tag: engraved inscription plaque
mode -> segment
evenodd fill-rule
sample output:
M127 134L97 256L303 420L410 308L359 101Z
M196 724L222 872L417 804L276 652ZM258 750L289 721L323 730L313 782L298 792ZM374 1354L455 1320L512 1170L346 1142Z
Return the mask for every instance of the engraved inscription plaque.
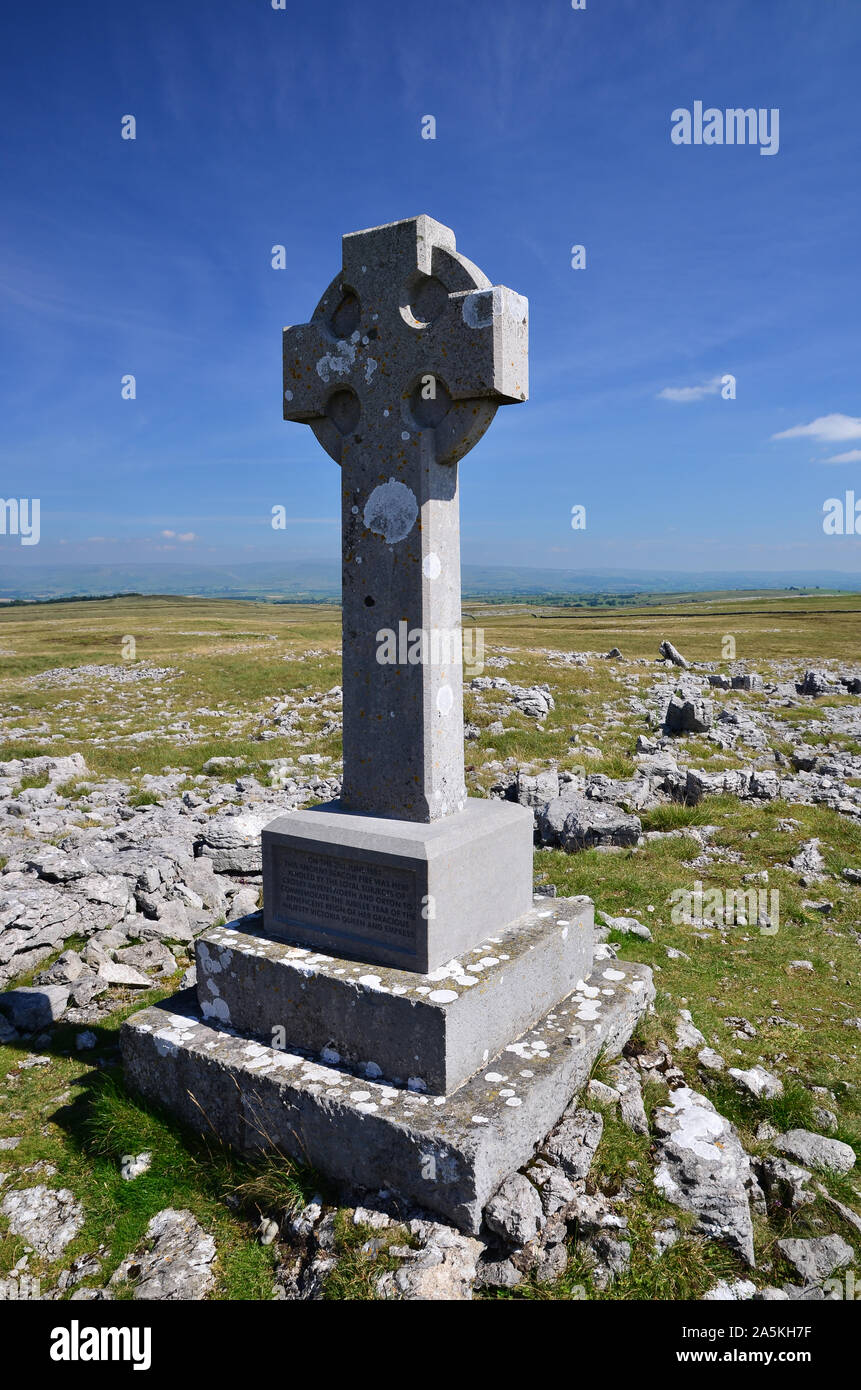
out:
M310 927L335 941L352 942L357 946L369 942L385 944L389 950L413 955L416 943L417 892L415 873L383 864L307 851L292 847L273 847L273 861L276 901L272 920L284 929Z

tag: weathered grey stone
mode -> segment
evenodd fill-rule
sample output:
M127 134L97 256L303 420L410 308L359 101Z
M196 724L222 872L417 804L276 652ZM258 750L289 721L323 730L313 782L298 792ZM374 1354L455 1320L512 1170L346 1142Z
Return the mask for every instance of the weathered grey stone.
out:
M690 1011L686 1009L681 1009L676 1024L676 1047L682 1050L690 1050L696 1048L702 1048L705 1044L706 1040L702 1033L694 1025Z
M661 658L669 661L673 664L682 668L687 669L689 664L672 643L664 639L660 644L659 650Z
M801 1129L794 1129L780 1136L775 1142L775 1148L790 1158L807 1167L821 1167L837 1173L848 1173L854 1166L856 1156L851 1146L843 1142Z
M507 1042L520 1036L591 972L593 953L592 906L582 899L538 899L527 916L427 975L361 964L272 940L248 920L212 930L197 939L198 996L204 1019L219 1022L267 1042L316 1053L323 1062L351 1066L361 1074L415 1085L442 1094L459 1085Z
M638 817L626 813L616 806L577 795L564 799L567 810L560 837L561 847L570 853L595 846L613 845L628 846L636 844L642 831L642 825Z
M536 1235L544 1223L544 1215L541 1198L538 1191L531 1181L520 1172L515 1172L505 1180L493 1195L485 1208L485 1222L490 1230L512 1245L523 1246Z
M668 704L664 720L666 730L670 733L705 732L711 727L713 716L713 708L710 701L698 699L681 699L672 695Z
M478 1262L485 1248L482 1242L447 1226L434 1224L422 1250L397 1272L385 1274L376 1282L377 1294L384 1299L435 1301L453 1301L470 1300L476 1279Z
M8 1221L10 1232L23 1238L42 1256L49 1260L57 1260L67 1245L73 1240L83 1226L84 1218L83 1209L69 1189L51 1189L43 1185L8 1191L0 1205L0 1210Z
M757 1098L773 1099L783 1094L783 1082L761 1066L756 1066L748 1070L729 1068L727 1074L735 1080L739 1087Z
M109 961L105 961L100 964L98 971L99 978L109 985L122 986L136 988L148 988L152 987L152 981L143 973L130 965Z
M799 1238L778 1239L777 1247L806 1284L820 1282L828 1277L837 1269L849 1265L854 1258L854 1249L838 1235L807 1239Z
M758 1166L758 1177L769 1207L794 1211L816 1200L816 1192L807 1187L812 1181L812 1175L809 1171L794 1164L785 1159L772 1156L762 1161Z
M67 1007L70 991L68 986L51 984L38 987L23 987L0 994L0 1013L4 1014L15 1028L23 1032L35 1032L50 1026L53 1022L61 1018Z
M215 1285L215 1275L212 1267L216 1252L215 1241L203 1229L190 1211L167 1208L149 1220L145 1237L146 1246L138 1253L126 1258L110 1278L111 1287L128 1282L134 1284L134 1300L192 1301L205 1299Z
M510 1259L502 1260L482 1261L478 1264L474 1288L515 1288L524 1281L524 1273L513 1264Z
M629 1269L631 1260L632 1250L630 1242L619 1239L607 1233L600 1233L590 1238L585 1245L595 1263L591 1273L593 1281L600 1289L605 1289Z
M609 1057L618 1054L654 994L649 969L622 961L612 968L600 966L585 984L592 996L578 990L519 1040L508 1044L483 1070L451 1095L439 1098L355 1077L292 1052L278 1051L202 1024L191 1000L177 998L134 1015L123 1027L120 1041L129 1084L167 1107L196 1129L216 1130L223 1141L242 1151L257 1152L272 1146L328 1173L333 1180L377 1190L382 1173L389 1187L468 1229L478 1231L484 1206L504 1178L531 1159L536 1145L554 1126L562 1108L582 1088L602 1047Z
M619 1107L622 1120L636 1133L645 1134L649 1132L648 1120L645 1109L639 1073L624 1056L609 1069L609 1075L613 1085L618 1091L620 1095Z
M702 1301L745 1301L753 1298L756 1293L756 1286L751 1280L739 1280L729 1282L722 1280L702 1296Z
M532 816L527 809L505 801L469 799L461 810L428 824L348 813L338 802L294 812L270 824L263 835L264 921L268 934L364 961L430 972L528 912L532 905Z
M655 1184L669 1200L696 1214L699 1227L706 1235L723 1240L750 1265L754 1265L753 1230L748 1194L753 1182L750 1162L731 1123L717 1112L707 1098L684 1086L671 1092L670 1105L656 1109L655 1128L658 1136Z
M588 1173L602 1136L604 1121L601 1113L575 1108L567 1112L541 1145L541 1152L560 1166L569 1179L583 1179Z

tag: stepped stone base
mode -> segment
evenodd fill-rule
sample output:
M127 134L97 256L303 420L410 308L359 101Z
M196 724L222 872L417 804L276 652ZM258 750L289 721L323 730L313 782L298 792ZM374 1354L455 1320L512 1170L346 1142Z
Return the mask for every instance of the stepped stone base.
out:
M429 1092L446 1094L466 1080L506 1043L520 1036L591 972L594 952L594 909L591 900L535 898L532 910L503 930L428 975L359 963L270 939L260 918L247 918L207 932L196 946L198 992L203 1018L280 1048L301 1048L325 1063L343 1063L364 1075L402 1085L419 1083Z
M618 1053L654 995L650 970L646 966L602 960L587 981L517 1041L504 1046L482 1071L448 1096L434 1096L355 1076L340 1066L324 1065L298 1051L280 1051L203 1022L191 990L135 1015L122 1026L121 1043L127 1081L145 1097L164 1106L195 1129L214 1134L246 1154L270 1150L312 1165L345 1187L390 1188L466 1230L478 1232L484 1206L503 1178L527 1161L587 1079L598 1052Z
M529 911L532 901L533 817L529 809L497 799L469 798L461 810L433 823L402 821L345 811L338 800L290 813L271 822L262 832L265 930L271 936L371 964L429 973Z

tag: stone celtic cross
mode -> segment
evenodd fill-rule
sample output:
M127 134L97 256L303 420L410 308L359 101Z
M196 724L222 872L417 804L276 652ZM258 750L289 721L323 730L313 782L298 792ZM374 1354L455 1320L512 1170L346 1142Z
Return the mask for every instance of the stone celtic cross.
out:
M430 823L461 809L465 801L460 626L461 596L457 462L481 439L499 405L527 399L527 301L509 289L495 285L457 251L453 232L426 215L343 236L343 264L307 323L283 329L284 419L309 424L321 444L342 468L343 810L396 819Z

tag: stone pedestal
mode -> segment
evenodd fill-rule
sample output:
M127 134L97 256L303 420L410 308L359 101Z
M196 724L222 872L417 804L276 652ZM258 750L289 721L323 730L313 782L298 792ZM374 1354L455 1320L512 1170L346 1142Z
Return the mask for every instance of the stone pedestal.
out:
M366 965L273 940L251 919L207 932L196 944L198 996L203 1018L272 1045L306 1051L325 1063L347 1067L362 1075L440 1095L452 1092L507 1043L519 1037L591 972L594 952L593 909L590 900L551 900L539 898L528 914L429 974Z
M598 1054L618 1054L654 995L649 967L607 960L597 964L586 980L557 979L557 989L570 991L521 1033L496 1049L473 1075L445 1094L434 1094L419 1081L399 1086L340 1061L323 1061L321 1051L271 1046L218 1020L207 978L219 977L241 1015L256 1025L264 1017L242 987L243 973L250 968L250 947L237 953L230 935L248 936L241 922L203 942L211 966L198 987L208 1020L192 990L136 1014L124 1024L120 1040L127 1081L150 1101L167 1107L194 1130L213 1134L245 1154L272 1152L312 1165L346 1188L393 1189L422 1208L475 1233L480 1229L483 1207L506 1176L529 1160L572 1099L586 1083ZM378 1055L406 1056L417 1049L431 1078L433 1063L463 1067L456 1039L458 1014L446 1053L445 1037L430 1039L416 1010L414 1028L399 1039L377 1037ZM335 963L306 961L309 983L316 978L323 993L332 987ZM272 982L272 943L251 932L260 945L261 981ZM554 903L554 931L560 931L560 914L582 912L582 899ZM376 1001L382 1018L397 997L381 991ZM504 976L492 988L504 987Z
M504 801L469 799L462 810L430 824L350 813L336 801L279 818L263 830L264 921L267 934L305 945L312 945L374 965L386 965L419 972L431 971L522 916L532 905L533 818L526 808Z

